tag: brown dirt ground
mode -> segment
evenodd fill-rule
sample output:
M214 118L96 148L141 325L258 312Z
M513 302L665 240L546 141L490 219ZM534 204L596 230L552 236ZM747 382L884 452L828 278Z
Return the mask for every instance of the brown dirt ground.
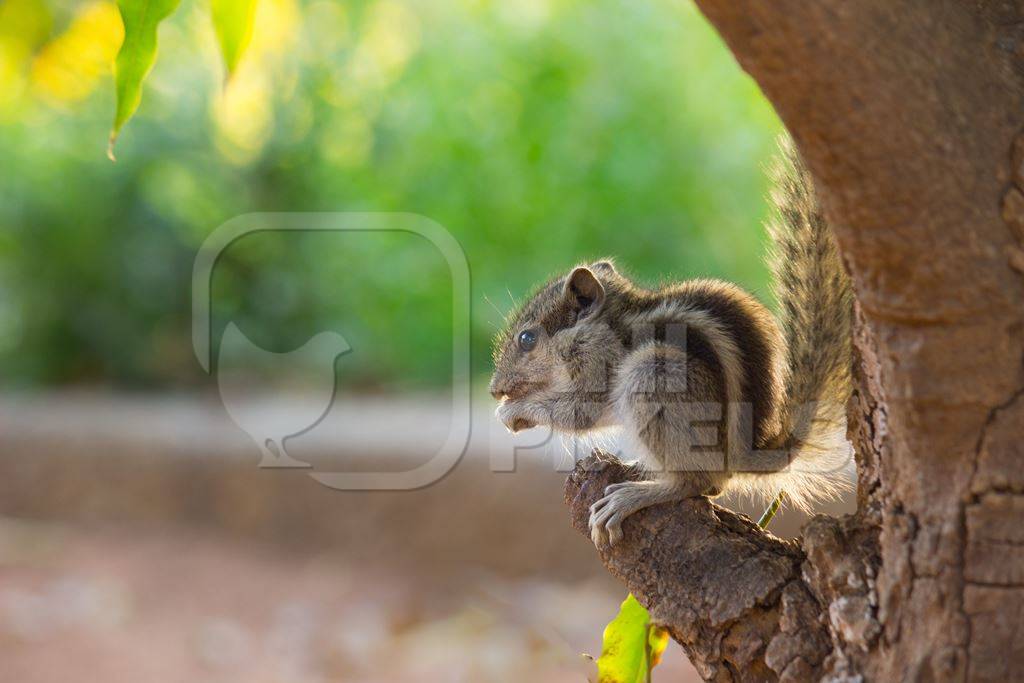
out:
M156 534L123 527L81 526L0 518L0 680L41 683L75 680L112 681L283 682L287 681L406 682L585 681L588 668L578 653L599 651L601 625L611 617L623 595L615 584L597 579L567 584L526 577L510 579L487 574L429 576L411 566L372 570L351 568L342 555L302 552L183 529L165 529ZM658 681L697 680L675 645L654 677Z

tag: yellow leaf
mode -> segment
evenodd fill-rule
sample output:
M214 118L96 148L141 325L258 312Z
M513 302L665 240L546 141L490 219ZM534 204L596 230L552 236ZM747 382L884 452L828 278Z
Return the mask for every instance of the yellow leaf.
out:
M650 668L652 669L660 663L664 652L668 644L669 636L667 629L659 626L651 625L649 631L649 637L648 641L650 656Z
M83 4L66 30L42 47L33 61L31 74L33 85L37 92L54 102L73 102L81 100L91 93L101 77L109 73L110 65L123 39L121 19L114 3L103 0L97 0Z
M608 625L604 631L602 653L597 661L598 673L598 683L648 683L651 669L659 663L668 641L668 632L652 623L648 611L630 594L621 605L618 615Z
M256 0L211 0L212 21L217 36L228 77L233 74L243 53L251 42L255 16Z
M53 21L52 13L45 0L7 0L0 3L0 127L8 120L16 120L18 110L28 83L28 67L36 50L49 36Z
M137 109L141 100L142 84L155 62L157 47L157 30L159 23L173 13L181 0L117 0L124 27L124 38L115 63L115 78L117 102L107 155L113 160L113 145L121 128Z

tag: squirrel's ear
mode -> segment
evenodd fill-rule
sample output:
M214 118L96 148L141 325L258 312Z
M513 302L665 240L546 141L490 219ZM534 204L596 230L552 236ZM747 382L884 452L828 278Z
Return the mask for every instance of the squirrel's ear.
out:
M591 314L599 309L605 300L605 291L603 286L592 271L586 267L576 267L567 279L564 290L564 295L570 306L576 312L577 321Z
M591 269L611 274L616 274L617 272L612 261L608 259L593 263L590 267Z

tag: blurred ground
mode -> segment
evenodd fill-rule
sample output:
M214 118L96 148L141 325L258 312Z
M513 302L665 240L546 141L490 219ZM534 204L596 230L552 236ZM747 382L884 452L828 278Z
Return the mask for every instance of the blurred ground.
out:
M380 681L584 681L586 668L578 653L599 649L600 627L621 595L605 581L589 580L567 584L537 579L510 579L491 574L430 576L407 566L366 571L350 568L343 554L285 552L277 548L178 530L148 533L87 529L69 525L5 520L0 525L3 558L0 575L0 657L3 679L28 683L82 679L102 681ZM687 668L678 652L663 668L659 680L681 680Z
M492 472L493 457L516 443L490 427L489 407L474 416L470 450L450 476L417 491L339 492L312 481L307 470L259 470L256 445L229 421L217 399L38 394L0 397L0 679L30 682L68 681L87 671L89 680L178 681L584 681L586 670L580 652L599 653L602 627L614 614L626 591L603 570L588 541L568 528L562 497L563 474L555 468L560 443L522 452L514 472ZM289 448L320 469L398 468L447 433L444 400L347 400L343 397L327 420ZM697 680L681 651L673 644L654 681ZM778 534L794 534L802 518L787 510L772 525Z

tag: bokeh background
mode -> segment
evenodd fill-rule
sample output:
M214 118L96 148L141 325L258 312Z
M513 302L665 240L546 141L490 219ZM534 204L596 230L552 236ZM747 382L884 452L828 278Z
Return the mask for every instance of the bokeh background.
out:
M186 0L159 29L160 50L138 113L120 135L114 164L104 155L114 104L111 64L123 34L116 5L106 0L0 0L0 586L0 678L54 682L89 667L103 680L583 681L579 652L599 653L601 630L625 594L566 522L556 466L565 445L545 444L511 473L493 474L494 451L515 443L496 428L482 387L490 367L489 340L511 307L538 282L582 260L608 256L645 283L694 276L728 277L768 299L763 263L766 165L781 127L769 105L690 2L585 0L259 0L253 43L226 85L205 1ZM224 221L254 211L401 211L428 216L459 240L470 266L474 433L467 456L444 481L418 492L332 492L301 472L259 469L260 449L226 414L214 375L204 373L192 349L192 265L201 243ZM318 469L403 469L442 439L450 416L452 285L444 260L430 244L408 235L259 234L234 243L216 264L212 292L214 346L230 321L258 348L287 353L325 329L343 334L354 350L335 365L339 400L323 423L288 446ZM252 370L251 401L267 414L310 412L305 389L328 369L297 361ZM679 649L671 650L655 681L693 676ZM799 519L788 512L777 522L779 533L792 533Z

